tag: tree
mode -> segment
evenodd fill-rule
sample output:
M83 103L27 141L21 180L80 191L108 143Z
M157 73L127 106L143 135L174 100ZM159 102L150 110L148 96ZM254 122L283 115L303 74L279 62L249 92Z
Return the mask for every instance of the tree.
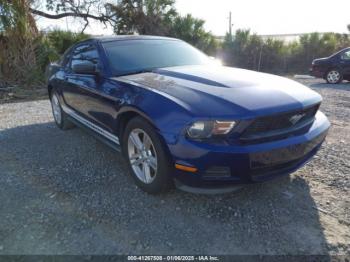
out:
M255 34L251 34L249 30L237 30L234 36L227 35L223 45L225 62L229 65L254 70L267 72L280 73L285 69L286 48L283 41L271 39L264 40L259 36Z
M26 34L36 35L38 32L35 21L33 17L29 11L30 7L29 3L25 0L11 0L13 1L5 0L0 0L0 27L1 31L15 31L20 34Z
M6 0L0 0L0 27L2 30L0 37L0 73L5 80L14 82L18 81L31 82L36 76L38 72L36 50L37 46L35 42L39 34L34 20L29 10L29 3L25 0L14 0L10 1Z
M52 48L57 54L57 58L64 53L67 49L73 45L78 42L86 39L90 37L89 36L85 34L81 33L74 33L70 31L68 31L56 30L58 29L51 31L46 34L46 38L48 39L49 43Z
M172 21L177 14L174 5L174 0L122 0L116 5L110 5L110 9L115 15L114 33L119 34L131 34L136 33L141 34L168 35L170 26Z
M84 1L76 0L46 0L44 5L48 11L54 11L54 14L41 10L43 6L40 3L43 1L32 0L28 0L30 3L30 7L29 9L32 14L36 15L50 19L58 19L68 17L72 17L84 19L85 23L83 27L81 32L84 32L89 24L89 19L97 20L105 24L115 22L115 14L109 10L112 4L104 1L98 0L82 0Z
M229 33L227 34L223 45L224 49L224 60L226 64L230 65L250 69L254 69L250 66L249 66L251 58L249 53L249 49L253 49L249 45L250 40L251 36L250 34L250 30L237 30L232 38Z
M213 35L204 29L204 21L193 17L191 15L181 16L177 13L174 4L174 0L122 0L116 5L111 5L111 11L115 13L116 21L114 28L115 33L120 34L133 34L135 33L142 34L168 36L179 38L192 44L204 51L210 53L215 53L217 45L216 41Z
M215 53L217 46L216 41L214 37L211 33L206 31L204 28L205 21L200 19L195 18L189 14L185 16L176 16L171 26L170 32L170 36L181 39L193 45L206 52L211 54Z

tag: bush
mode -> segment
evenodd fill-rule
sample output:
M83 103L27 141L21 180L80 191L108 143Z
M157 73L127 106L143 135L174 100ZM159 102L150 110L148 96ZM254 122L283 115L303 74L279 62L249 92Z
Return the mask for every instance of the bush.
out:
M227 35L223 44L223 59L226 64L230 66L234 66L254 70L279 74L302 73L307 73L310 65L313 59L321 57L326 57L343 48L350 46L350 39L348 35L344 34L328 33L323 34L315 33L302 35L299 40L291 43L286 43L279 40L270 39L264 40L255 34L250 34L250 30L237 30L235 36L231 37Z
M170 27L170 31L169 35L172 37L181 39L195 46L202 51L212 55L216 53L218 46L217 42L214 36L209 32L204 29L204 25L205 21L200 19L195 18L190 15L184 16L176 16Z
M0 28L2 31L0 35L0 60L1 80L5 82L25 84L25 86L34 85L40 81L41 71L37 63L36 51L37 44L36 40L39 34L36 27L34 19L29 11L29 4L27 1L19 0L8 1L4 0L0 0Z
M55 51L57 55L62 55L69 47L78 42L87 39L89 36L83 33L74 33L70 31L54 30L52 31L47 33L46 37L49 44Z
M20 35L13 31L8 30L5 34L0 34L0 77L7 82L14 84L18 84L28 86L34 86L42 84L44 81L44 74L46 66L51 62L58 60L61 55L72 45L89 37L87 35L79 33L74 33L65 31L55 30L46 34L38 34L34 37L27 37L24 35Z

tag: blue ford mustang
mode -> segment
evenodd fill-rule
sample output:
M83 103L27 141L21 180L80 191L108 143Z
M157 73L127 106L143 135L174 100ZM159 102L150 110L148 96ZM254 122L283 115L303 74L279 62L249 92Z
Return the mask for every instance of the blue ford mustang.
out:
M94 38L79 43L69 49L59 62L50 65L48 72L48 89L55 121L59 128L68 130L73 124L85 127L100 139L116 149L121 151L126 158L132 175L137 185L148 193L157 193L167 190L174 184L185 190L210 192L231 190L235 185L264 181L293 172L302 166L317 152L325 138L331 124L320 110L321 96L299 83L277 76L239 69L220 66L201 52L182 41L169 38L145 36L117 36L106 38Z

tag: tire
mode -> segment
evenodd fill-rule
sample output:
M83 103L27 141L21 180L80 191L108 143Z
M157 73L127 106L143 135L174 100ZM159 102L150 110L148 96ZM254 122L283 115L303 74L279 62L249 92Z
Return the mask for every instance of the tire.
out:
M337 84L341 82L342 82L343 78L343 76L341 72L339 71L341 70L336 69L332 69L328 71L325 78L327 82L327 83L332 84Z
M157 194L169 191L172 186L173 182L170 176L172 169L171 161L164 145L158 133L154 130L153 126L141 117L135 117L129 121L123 133L122 144L123 155L124 155L127 161L129 169L133 178L138 186L139 187L146 192L152 194Z
M60 103L59 97L56 91L53 91L50 98L53 116L56 124L59 128L63 130L67 130L73 128L74 126L74 124L70 121L69 120L67 114L63 111L61 106Z

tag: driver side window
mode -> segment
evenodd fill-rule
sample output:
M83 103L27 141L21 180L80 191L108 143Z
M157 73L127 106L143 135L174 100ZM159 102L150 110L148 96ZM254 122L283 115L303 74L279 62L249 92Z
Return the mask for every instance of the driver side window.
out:
M93 64L97 66L99 62L99 58L98 53L96 47L92 44L84 44L86 45L81 45L79 46L73 51L71 61L70 68L72 69L75 64L77 64L88 61L92 62Z
M345 52L341 55L341 59L344 60L350 60L350 50Z

